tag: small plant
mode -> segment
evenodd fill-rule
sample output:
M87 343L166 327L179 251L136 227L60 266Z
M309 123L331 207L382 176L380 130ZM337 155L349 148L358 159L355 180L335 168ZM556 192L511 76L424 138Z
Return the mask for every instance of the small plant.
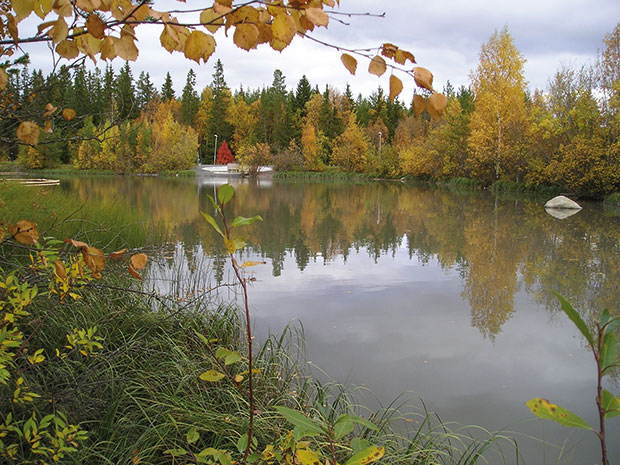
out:
M620 316L612 317L607 309L604 309L599 320L595 320L594 336L579 314L566 299L559 294L555 294L561 302L561 308L576 326L586 339L595 359L597 367L597 386L596 403L599 416L599 424L598 429L592 427L585 421L569 410L558 405L553 404L544 398L536 398L529 400L526 404L534 414L541 418L555 421L565 426L592 430L600 440L602 464L609 465L606 442L605 429L605 419L620 415L620 396L616 397L610 392L602 388L602 378L609 374L613 368L620 366L618 362L618 345L616 330L620 324Z

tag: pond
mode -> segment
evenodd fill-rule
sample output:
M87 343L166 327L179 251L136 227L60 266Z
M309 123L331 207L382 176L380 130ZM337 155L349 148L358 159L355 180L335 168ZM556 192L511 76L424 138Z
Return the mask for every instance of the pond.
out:
M257 337L263 340L268 332L279 333L293 320L303 324L307 362L330 379L367 387L366 403L385 406L397 397L420 410L420 399L444 421L513 432L525 463L566 463L589 464L600 463L597 438L589 432L572 430L534 418L523 403L534 397L545 397L576 412L591 424L597 424L594 402L596 379L593 357L585 348L585 341L560 310L554 291L566 296L583 315L606 307L617 314L620 294L620 210L586 202L582 211L566 219L553 218L542 209L546 199L530 199L512 195L496 196L486 192L458 192L407 186L400 183L353 184L231 179L236 191L230 216L260 214L265 220L246 229L250 245L243 251L244 259L264 260L267 264L251 269L254 280L249 290ZM198 178L194 180L109 177L96 178L77 177L62 179L60 189L84 203L110 203L131 212L136 222L147 219L167 231L175 247L150 270L150 278L165 278L164 290L189 293L182 283L192 282L194 290L232 281L220 243L199 212L214 212L207 198L226 178ZM611 461L620 460L619 420L608 421ZM507 443L503 447L507 463L516 463L514 447ZM612 379L606 387L617 394L618 386ZM499 456L489 455L490 463L499 463Z

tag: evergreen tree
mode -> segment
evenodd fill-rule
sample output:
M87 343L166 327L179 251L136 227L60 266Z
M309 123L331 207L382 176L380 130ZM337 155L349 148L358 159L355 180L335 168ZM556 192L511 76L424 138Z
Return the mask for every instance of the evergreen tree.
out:
M187 74L186 83L182 93L181 106L181 122L187 125L192 125L200 104L200 100L195 89L196 76L193 70L191 68Z
M153 100L156 94L155 88L152 82L151 82L149 73L142 71L139 76L136 86L137 87L136 92L137 90L136 98L138 107L140 110L144 109L149 102Z
M86 70L84 64L82 64L74 69L73 82L70 101L70 105L76 112L78 116L83 116L91 114L91 95L88 86Z
M167 72L164 83L161 90L161 95L162 101L166 102L175 98L175 93L173 87L173 83L169 72Z
M114 87L114 72L110 63L106 67L103 80L102 99L101 114L99 118L100 121L110 120L114 119L115 104Z
M227 86L224 76L224 72L222 62L218 59L215 65L215 69L211 85L210 85L213 97L212 103L209 110L208 127L204 140L207 148L215 146L215 134L220 143L224 140L231 140L233 135L233 127L227 120L228 110L232 100L232 95L230 90Z
M128 62L126 62L119 72L119 73L115 80L115 98L119 113L119 117L123 120L136 118L138 115L138 108L136 102L135 90L131 70Z
M298 83L294 96L295 102L295 109L300 110L302 118L306 115L305 110L305 106L311 97L313 92L310 84L306 76L304 74Z

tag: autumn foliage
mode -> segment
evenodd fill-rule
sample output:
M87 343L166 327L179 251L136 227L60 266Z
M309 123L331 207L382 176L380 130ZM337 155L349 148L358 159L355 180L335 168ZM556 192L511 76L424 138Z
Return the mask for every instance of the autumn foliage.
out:
M216 164L223 164L223 165L234 162L234 158L225 139L220 146L217 152Z

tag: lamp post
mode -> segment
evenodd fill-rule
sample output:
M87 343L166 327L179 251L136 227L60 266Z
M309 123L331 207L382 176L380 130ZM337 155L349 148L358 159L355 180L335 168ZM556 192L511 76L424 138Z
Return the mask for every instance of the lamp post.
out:
M218 135L216 134L214 134L215 139L214 148L214 155L213 159L214 163L212 164L216 165L216 161L217 147L217 141Z
M378 132L379 138L379 153L381 152L382 138L382 132L380 131Z

